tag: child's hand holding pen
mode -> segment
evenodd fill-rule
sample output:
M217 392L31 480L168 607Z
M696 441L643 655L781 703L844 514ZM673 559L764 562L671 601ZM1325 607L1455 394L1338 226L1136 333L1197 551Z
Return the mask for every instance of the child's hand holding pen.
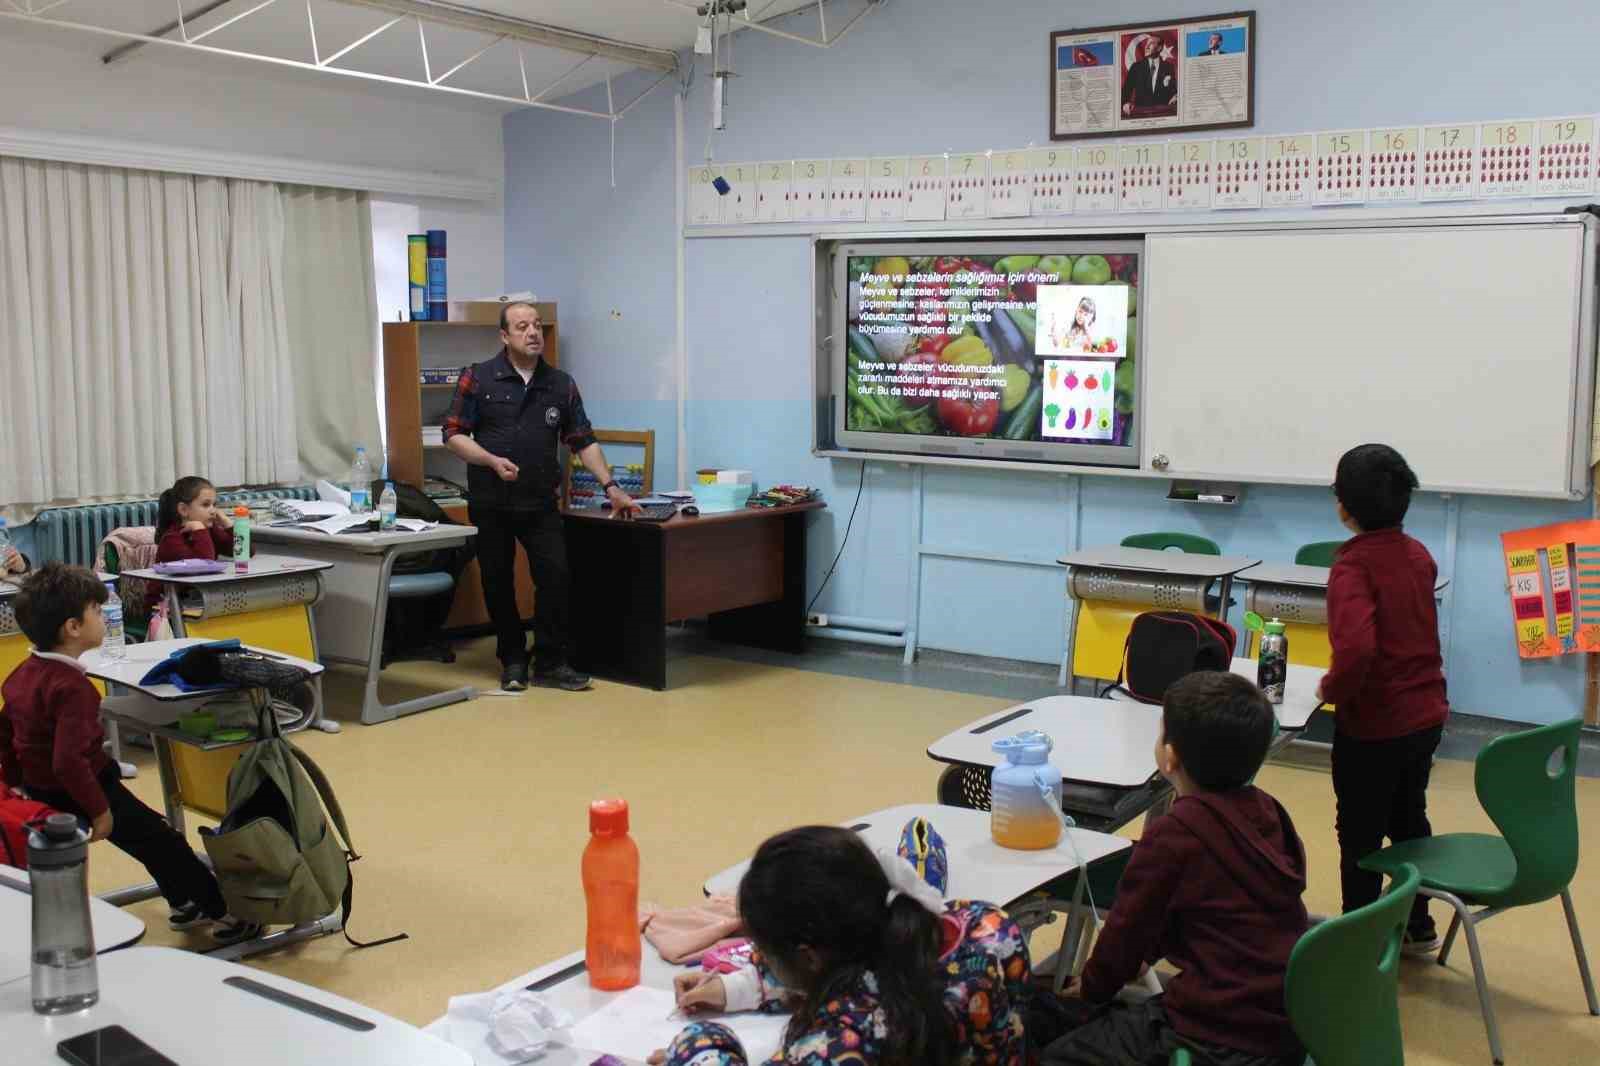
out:
M697 1013L719 1012L726 1009L726 990L721 976L703 971L696 971L677 975L674 980L676 1007L669 1018L675 1016L689 1017Z

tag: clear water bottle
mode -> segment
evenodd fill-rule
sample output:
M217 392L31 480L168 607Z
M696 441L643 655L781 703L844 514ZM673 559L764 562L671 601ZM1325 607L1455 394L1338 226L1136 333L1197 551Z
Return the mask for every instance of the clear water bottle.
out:
M364 447L357 447L355 458L350 475L350 511L356 514L366 513L372 509L371 493L372 469Z
M105 631L102 646L103 653L107 659L118 660L125 658L126 652L126 640L123 617L123 605L114 588L108 588L108 598L102 609Z
M380 530L391 530L395 527L398 505L397 496L392 482L386 482L384 489L380 497L378 510L380 518Z
M87 1009L99 1000L96 955L90 915L86 865L88 837L72 814L51 814L41 826L29 832L27 850L30 870L32 931L31 952L32 1006L36 1013L51 1015Z

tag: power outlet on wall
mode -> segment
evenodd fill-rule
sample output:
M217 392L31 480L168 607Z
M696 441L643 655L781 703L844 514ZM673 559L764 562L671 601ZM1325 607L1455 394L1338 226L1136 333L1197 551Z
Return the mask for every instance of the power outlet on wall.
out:
M807 625L813 627L827 627L829 623L828 615L824 613L813 612L807 615Z

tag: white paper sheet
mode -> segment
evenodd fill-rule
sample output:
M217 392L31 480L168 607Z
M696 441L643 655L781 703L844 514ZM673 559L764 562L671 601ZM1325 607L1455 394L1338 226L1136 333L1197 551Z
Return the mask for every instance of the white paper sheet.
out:
M599 1010L579 1021L571 1030L572 1046L645 1061L653 1051L667 1048L688 1022L674 1012L676 1002L672 991L642 986L638 986L617 996ZM714 1016L715 1020L731 1028L742 1042L749 1062L765 1062L778 1048L788 1019L786 1015L742 1014Z

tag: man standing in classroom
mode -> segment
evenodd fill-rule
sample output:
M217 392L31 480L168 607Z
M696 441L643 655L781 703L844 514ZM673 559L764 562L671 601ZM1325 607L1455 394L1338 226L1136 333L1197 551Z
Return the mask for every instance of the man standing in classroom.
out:
M559 496L562 482L559 448L564 442L603 486L614 515L630 518L640 508L617 484L592 431L574 378L544 361L544 328L537 308L528 303L509 303L500 310L502 349L492 358L469 368L461 375L444 428L445 446L468 463L468 519L478 530L476 545L485 602L496 633L502 689L522 692L531 681L536 686L581 692L591 681L567 663L569 576ZM534 648L528 652L515 594L515 545L520 541L527 555L535 589Z

